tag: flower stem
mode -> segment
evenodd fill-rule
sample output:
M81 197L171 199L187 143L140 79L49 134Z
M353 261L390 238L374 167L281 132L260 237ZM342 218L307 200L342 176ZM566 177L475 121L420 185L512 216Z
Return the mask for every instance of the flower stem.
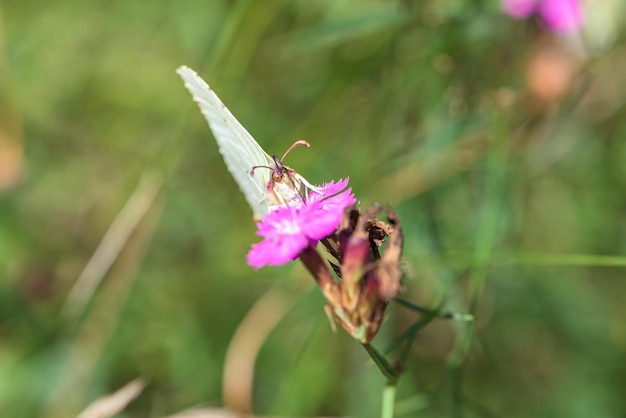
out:
M445 319L450 319L454 320L470 322L474 320L474 316L471 314L465 314L450 312L445 312L438 309L431 309L420 306L401 298L395 298L394 301L400 305L413 311L427 315L431 315L435 317L439 317Z
M394 410L396 390L396 386L395 382L390 381L383 387L382 405L382 409L381 418L393 418L394 414Z
M373 362L374 362L381 372L388 380L390 382L395 384L395 382L400 374L385 357L384 355L377 351L374 347L369 344L363 344L364 349L365 348Z
M383 389L382 404L381 418L392 418L394 414L396 387L396 383L400 373L399 369L395 368L386 358L386 357L377 351L374 347L369 344L363 344L364 347L372 360L377 366L383 375L388 379Z

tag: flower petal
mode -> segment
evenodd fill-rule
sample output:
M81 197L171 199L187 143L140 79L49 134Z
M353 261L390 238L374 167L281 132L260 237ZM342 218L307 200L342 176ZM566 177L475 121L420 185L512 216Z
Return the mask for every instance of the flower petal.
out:
M538 4L538 0L503 0L502 5L505 12L510 16L517 19L523 19L528 17L535 12Z
M313 191L308 195L307 200L308 203L312 203L320 201L324 199L332 196L342 191L348 185L349 178L345 178L347 179L340 180L336 183L332 181L328 183L324 183L320 188L322 192L318 193Z
M297 258L301 251L309 245L308 239L302 235L285 235L275 238L268 238L258 243L253 244L247 256L247 264L258 269L267 265L271 265L275 266L282 265Z
M247 257L248 265L258 268L268 265L279 265L284 264L298 257L301 251L311 244L332 234L337 228L342 220L345 209L356 202L351 189L344 190L348 183L347 179L336 182L327 183L319 187L320 192L311 191L303 205L295 207L291 206L280 207L267 214L262 221L257 223L257 234L265 239L253 245Z
M583 23L583 14L582 7L579 0L543 0L539 8L539 12L546 25L555 32L570 32L575 31L581 27Z
M315 204L305 207L303 207L300 215L301 227L304 234L312 240L317 241L331 235L337 228L343 216L343 210L324 210L319 204Z

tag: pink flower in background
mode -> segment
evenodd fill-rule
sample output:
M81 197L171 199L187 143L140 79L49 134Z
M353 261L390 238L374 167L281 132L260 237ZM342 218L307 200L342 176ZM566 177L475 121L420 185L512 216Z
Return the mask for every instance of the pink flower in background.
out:
M506 13L510 16L517 19L523 19L528 17L535 12L536 6L539 0L503 0L503 7Z
M506 13L513 18L522 19L537 14L549 29L557 33L563 33L572 32L580 29L583 23L583 12L580 0L502 0L503 7Z
M256 268L260 268L266 265L282 265L297 258L302 250L333 233L339 225L345 209L356 202L350 188L343 191L348 183L348 179L327 183L320 187L320 193L312 191L302 205L297 207L281 207L269 213L257 224L258 230L256 234L265 238L260 242L253 245L247 256L247 263Z

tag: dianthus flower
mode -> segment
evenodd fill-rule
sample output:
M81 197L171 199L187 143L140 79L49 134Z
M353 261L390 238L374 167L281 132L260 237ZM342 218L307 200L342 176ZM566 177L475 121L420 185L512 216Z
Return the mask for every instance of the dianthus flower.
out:
M537 14L549 29L557 33L561 33L572 32L580 29L583 23L583 12L580 0L502 0L503 7L506 13L513 18L522 19L527 18L533 14Z
M316 190L312 190L301 205L279 207L265 216L257 225L258 229L257 234L265 239L253 245L247 256L247 263L256 268L260 268L266 265L282 265L297 258L304 249L331 235L338 227L346 208L356 202L351 188L345 189L348 183L348 178L336 182L325 183Z

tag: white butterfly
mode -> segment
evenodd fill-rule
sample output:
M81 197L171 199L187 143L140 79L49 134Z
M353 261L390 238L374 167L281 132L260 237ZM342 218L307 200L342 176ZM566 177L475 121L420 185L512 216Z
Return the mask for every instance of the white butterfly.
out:
M283 165L282 160L265 152L261 147L225 106L211 88L189 67L181 66L177 71L200 108L208 123L215 137L222 155L228 168L243 192L257 219L261 218L270 211L281 206L290 206L300 204L305 197L306 187L315 190L317 189L293 170ZM303 141L298 141L294 145L310 145Z

